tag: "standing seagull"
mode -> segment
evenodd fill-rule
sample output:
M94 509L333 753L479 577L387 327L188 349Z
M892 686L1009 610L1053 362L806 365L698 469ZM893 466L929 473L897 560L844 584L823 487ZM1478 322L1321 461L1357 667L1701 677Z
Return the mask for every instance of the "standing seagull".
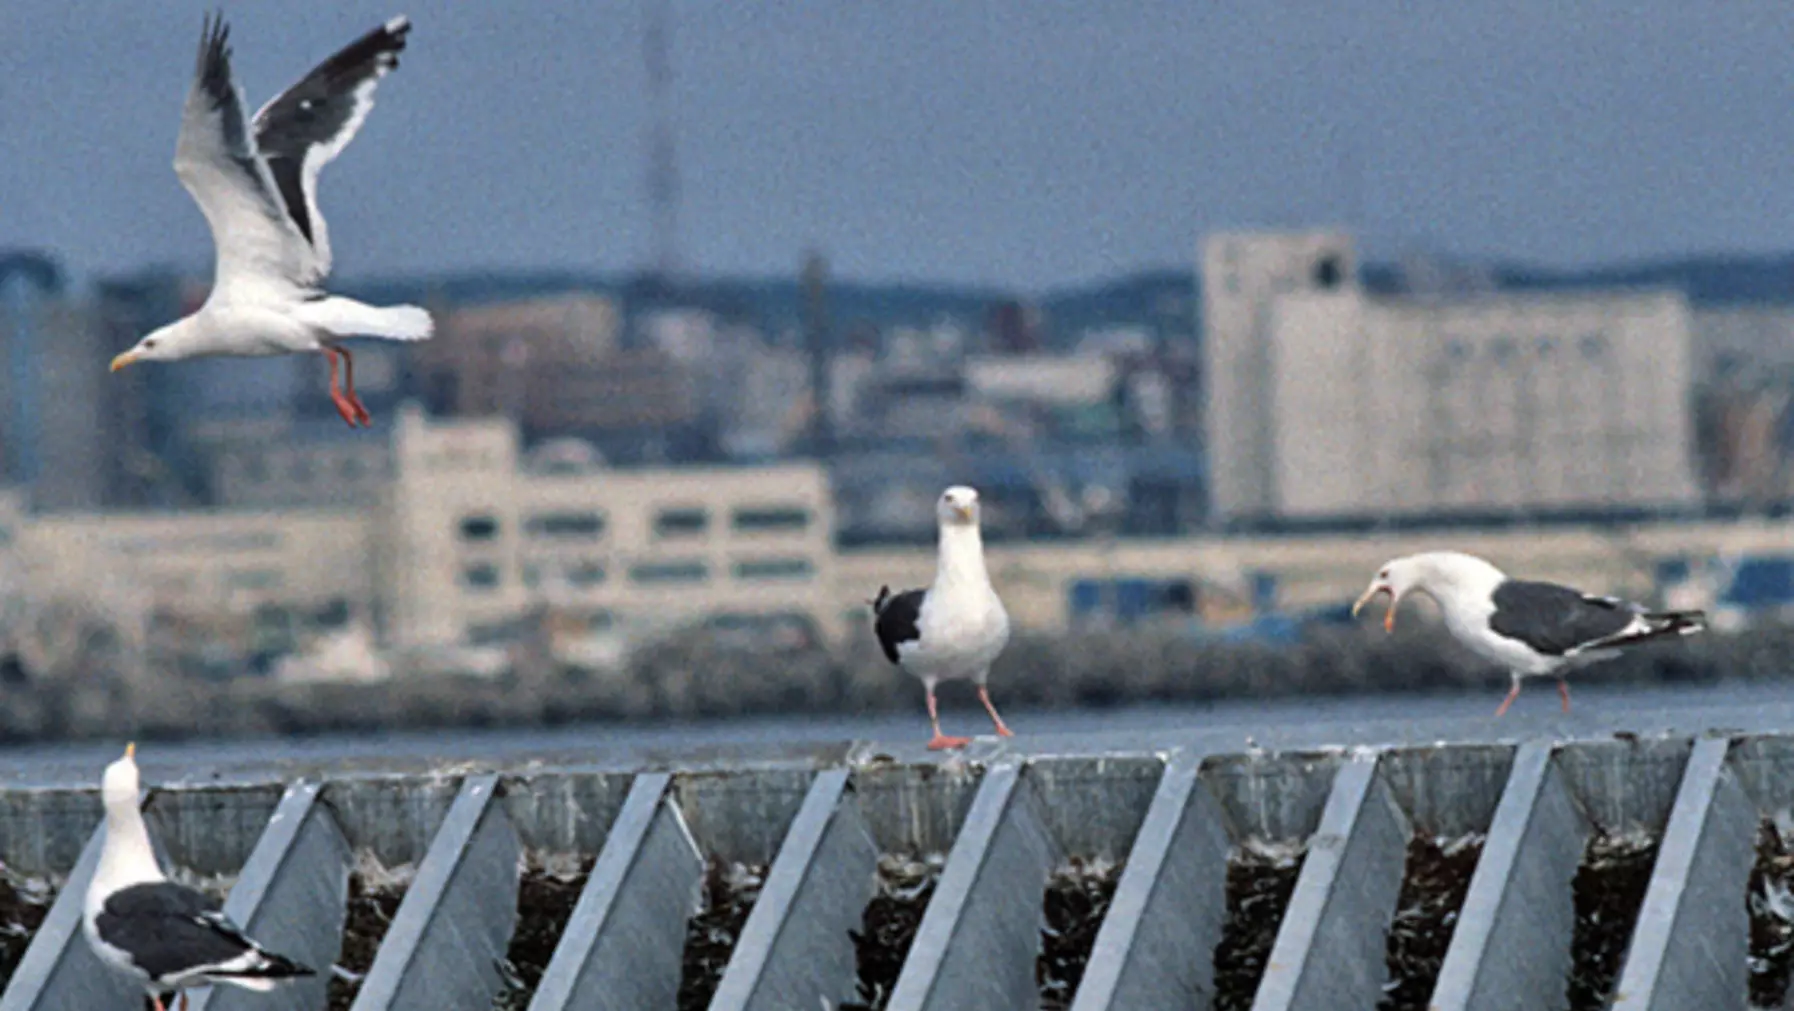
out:
M331 399L349 426L367 425L371 418L354 390L352 358L341 339L358 335L412 342L430 337L434 326L428 312L416 306L375 307L321 290L332 266L328 232L315 197L319 170L344 150L370 111L377 82L395 67L411 24L400 15L341 50L258 111L252 123L245 119L242 93L232 78L227 24L208 18L199 47L195 81L187 97L174 162L175 172L207 218L216 250L215 282L207 301L192 315L152 332L111 362L112 372L138 361L171 361L206 355L255 356L317 352L329 360ZM343 384L338 385L338 356L343 366Z
M1513 686L1495 714L1503 716L1520 691L1523 677L1550 675L1557 679L1564 712L1570 707L1566 675L1576 668L1617 657L1624 647L1651 640L1695 634L1706 629L1705 613L1698 611L1648 612L1640 605L1612 597L1596 596L1554 583L1514 580L1486 560L1460 552L1440 551L1412 555L1388 561L1354 605L1353 615L1380 593L1390 597L1383 626L1392 632L1398 603L1411 592L1424 592L1439 604L1447 628L1456 639L1483 658L1508 669Z
M166 1011L162 996L177 991L184 1011L187 988L229 983L256 991L269 991L282 979L313 975L313 970L261 948L222 912L216 900L196 890L169 881L158 866L139 808L139 772L134 760L134 745L127 745L124 756L106 767L101 788L107 824L99 863L86 892L82 926L88 943L104 963L141 984L158 1011Z
M986 685L991 664L1008 643L1009 618L990 581L985 566L980 531L980 512L977 492L968 486L949 487L938 500L939 546L936 578L929 590L914 589L894 594L884 585L873 603L876 636L887 658L924 682L933 736L927 746L932 750L959 748L969 743L969 738L944 736L940 729L935 690L939 680L970 678L1000 737L1013 736L991 702Z

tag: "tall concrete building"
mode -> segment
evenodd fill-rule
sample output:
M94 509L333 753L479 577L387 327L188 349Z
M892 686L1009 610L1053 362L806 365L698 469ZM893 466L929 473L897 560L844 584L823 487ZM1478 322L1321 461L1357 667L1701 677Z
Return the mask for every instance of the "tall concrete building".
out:
M1274 303L1284 295L1301 291L1328 292L1356 282L1355 248L1349 236L1339 231L1292 233L1219 233L1204 239L1200 260L1201 309L1203 316L1203 419L1212 519L1223 524L1237 519L1270 517L1278 511L1273 446L1276 419L1271 394L1275 377L1269 329Z
M1578 513L1694 506L1702 499L1694 465L1692 323L1686 298L1675 292L1487 293L1417 297L1373 296L1356 283L1348 240L1331 232L1305 236L1221 236L1205 251L1204 300L1209 309L1210 394L1206 419L1214 478L1214 518L1223 523L1448 515Z

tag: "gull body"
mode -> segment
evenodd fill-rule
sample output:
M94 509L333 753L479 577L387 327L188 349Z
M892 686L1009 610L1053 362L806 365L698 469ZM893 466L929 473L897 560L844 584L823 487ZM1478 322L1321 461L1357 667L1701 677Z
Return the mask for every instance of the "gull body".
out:
M1516 698L1525 677L1556 677L1565 713L1570 707L1566 676L1573 670L1619 656L1625 648L1649 641L1695 634L1707 627L1702 611L1651 612L1639 604L1614 597L1590 594L1554 583L1513 579L1483 558L1455 551L1432 551L1396 558L1384 564L1352 608L1354 616L1377 596L1388 596L1384 630L1392 631L1400 600L1416 592L1436 601L1449 634L1480 657L1509 671L1512 688L1495 715L1503 715Z
M1012 736L989 698L987 683L991 666L1007 644L1011 632L1008 615L986 571L980 528L980 505L975 489L955 485L944 492L935 505L939 530L937 572L931 587L894 593L883 586L874 602L875 633L888 660L923 681L933 735L928 746L935 750L963 747L970 739L943 735L940 729L935 688L943 680L972 680L999 736Z
M104 771L102 787L106 829L100 859L84 897L82 928L88 944L106 966L141 986L158 1011L166 1011L163 996L179 992L181 1008L186 1008L186 990L221 983L268 992L285 979L313 975L313 970L267 950L246 936L209 895L168 880L157 862L139 807L140 779L132 745Z
M375 307L322 290L333 263L327 227L316 200L318 172L347 146L372 108L376 83L395 67L411 24L399 15L337 52L248 119L231 70L228 26L209 18L200 41L194 80L185 104L174 164L176 174L206 217L216 249L214 285L205 303L194 314L153 331L111 362L112 372L138 362L170 362L202 356L259 356L320 352L330 361L330 395L340 415L353 427L371 420L354 389L352 355L340 342L356 335L402 341L426 340L434 330L429 313L416 306Z

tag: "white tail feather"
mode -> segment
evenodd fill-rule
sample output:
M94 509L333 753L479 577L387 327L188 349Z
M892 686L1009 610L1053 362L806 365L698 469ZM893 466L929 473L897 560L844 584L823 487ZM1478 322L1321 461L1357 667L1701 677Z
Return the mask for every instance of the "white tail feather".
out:
M433 322L427 310L411 305L376 307L339 296L329 296L320 300L304 303L296 308L294 315L302 321L341 337L362 336L410 342L428 339L433 334Z

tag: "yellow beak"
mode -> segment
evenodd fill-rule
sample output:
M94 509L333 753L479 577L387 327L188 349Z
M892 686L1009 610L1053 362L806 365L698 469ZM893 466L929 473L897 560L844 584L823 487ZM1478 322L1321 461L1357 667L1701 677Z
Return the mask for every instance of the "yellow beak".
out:
M125 757L130 758L134 758L134 754L135 746L134 742L129 742L126 747L125 752Z
M109 371L114 373L136 361L139 356L133 351L127 351L118 355L111 361Z
M957 517L969 523L973 518L973 514L971 508L964 506L954 506Z
M1394 593L1388 586L1381 584L1374 584L1354 603L1351 614L1355 619L1364 606L1381 594L1387 594L1390 598L1385 617L1384 626L1386 632L1392 632L1394 620L1397 610L1398 599Z

